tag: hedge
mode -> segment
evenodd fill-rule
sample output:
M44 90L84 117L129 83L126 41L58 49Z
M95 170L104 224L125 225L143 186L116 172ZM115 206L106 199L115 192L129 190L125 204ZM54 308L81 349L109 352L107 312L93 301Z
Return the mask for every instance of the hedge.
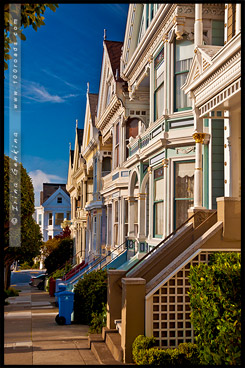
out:
M154 347L155 341L155 337L146 337L140 334L134 341L132 347L132 353L134 362L138 365L158 365L162 366L177 365L198 365L200 362L198 354L198 350L196 345L191 343L185 343L179 344L178 348L172 349L161 349Z
M107 270L99 270L97 271L93 271L87 274L81 279L77 283L74 288L74 321L77 323L90 324L92 320L92 313L98 314L102 313L103 309L103 304L107 303Z
M241 364L241 254L233 252L226 253L216 252L211 254L209 264L201 264L190 269L190 274L189 279L191 286L189 294L192 311L191 318L196 337L196 343L200 352L201 363L211 365L220 365L224 364L233 365L237 365Z

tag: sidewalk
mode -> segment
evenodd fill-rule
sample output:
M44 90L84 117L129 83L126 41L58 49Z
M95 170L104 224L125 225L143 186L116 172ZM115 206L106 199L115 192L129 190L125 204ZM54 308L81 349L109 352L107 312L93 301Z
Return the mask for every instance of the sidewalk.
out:
M17 288L21 290L18 297L7 298L11 304L5 306L4 321L4 365L99 365L98 361L94 355L88 347L88 326L71 324L61 326L56 324L55 317L58 313L58 308L54 305L55 297L50 298L48 293L29 286L22 286Z

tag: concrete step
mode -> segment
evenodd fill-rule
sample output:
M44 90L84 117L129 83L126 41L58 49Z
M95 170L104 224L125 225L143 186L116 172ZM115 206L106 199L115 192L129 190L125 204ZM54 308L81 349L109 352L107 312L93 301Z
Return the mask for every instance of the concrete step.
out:
M123 351L121 345L121 336L118 332L114 333L115 332L111 333L110 332L106 333L106 341L105 339L106 344L115 360L120 361L118 362L123 362Z
M104 343L104 339L103 339L101 334L89 334L88 339L88 348L91 349L92 343Z
M115 360L107 346L105 342L97 342L93 341L91 344L91 350L94 354L100 364L105 365L123 365L123 363L119 362L116 360Z

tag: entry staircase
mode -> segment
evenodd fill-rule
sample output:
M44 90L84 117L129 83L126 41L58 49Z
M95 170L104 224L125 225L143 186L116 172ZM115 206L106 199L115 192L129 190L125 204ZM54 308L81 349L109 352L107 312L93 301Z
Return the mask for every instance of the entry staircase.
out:
M197 212L189 218L179 227L175 230L144 256L132 264L125 272L117 282L118 286L122 289L121 278L142 278L146 280L146 294L150 291L166 277L166 268L171 274L176 268L175 261L181 262L183 256L183 261L192 255L199 244L203 244L207 241L222 233L222 222L217 222L217 211L213 210ZM116 320L114 320L116 328L103 328L102 339L109 349L116 360L123 362L123 351L121 345L121 321L120 317ZM117 301L121 304L121 299Z
M63 282L67 285L66 289L71 291L79 280L83 278L87 274L93 271L96 271L102 269L107 269L111 268L116 269L127 261L127 243L125 242L120 245L111 251L104 257L100 256L97 257L92 261L90 263L83 261L78 265L70 270L63 278Z

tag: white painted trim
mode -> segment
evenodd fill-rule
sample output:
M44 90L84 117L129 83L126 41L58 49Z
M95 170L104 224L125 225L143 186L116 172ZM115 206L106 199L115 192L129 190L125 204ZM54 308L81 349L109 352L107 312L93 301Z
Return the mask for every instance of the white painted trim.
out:
M204 251L202 248L199 248L198 250L194 252L191 256L178 267L169 275L163 280L154 288L145 296L145 300L148 301L151 296L160 288L161 288L163 284L164 284L171 278L187 264L201 252Z

